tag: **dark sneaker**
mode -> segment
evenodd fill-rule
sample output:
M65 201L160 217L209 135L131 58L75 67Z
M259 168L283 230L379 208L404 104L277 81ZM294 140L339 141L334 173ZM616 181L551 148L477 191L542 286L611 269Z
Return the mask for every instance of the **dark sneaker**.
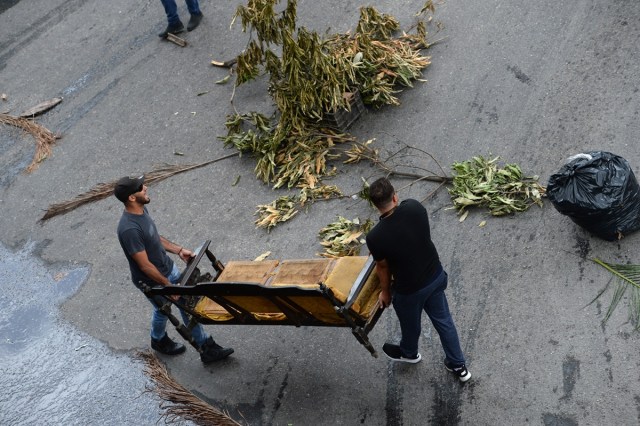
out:
M209 336L203 345L202 350L201 357L201 361L206 364L221 360L226 358L234 352L234 349L230 348L224 348L216 343L213 338Z
M165 355L177 355L185 352L186 348L185 346L170 339L166 333L163 338L159 340L151 339L151 348Z
M189 21L187 25L187 31L191 31L198 27L198 26L201 22L203 17L203 14L194 15L192 14Z
M471 374L468 370L465 365L459 366L460 367L455 367L449 366L446 361L445 364L445 368L450 372L451 372L458 377L460 381L464 383L470 379L471 379Z
M183 32L184 30L184 26L182 22L178 21L177 23L168 25L164 32L163 32L157 35L162 38L167 38L169 33L173 34L177 34Z
M387 357L393 361L409 363L415 364L421 361L421 356L419 352L413 357L405 357L402 353L401 348L397 345L391 344L386 342L383 346L383 351Z

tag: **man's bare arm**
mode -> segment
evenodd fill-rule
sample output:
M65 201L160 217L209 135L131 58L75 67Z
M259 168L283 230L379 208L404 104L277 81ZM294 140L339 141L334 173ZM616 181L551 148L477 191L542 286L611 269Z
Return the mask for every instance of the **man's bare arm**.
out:
M391 302L391 295L390 291L391 283L391 272L388 263L385 259L376 262L376 273L378 277L380 283L381 291L379 296L379 300L384 307L388 307Z
M171 253L177 254L183 261L188 262L190 258L195 256L195 253L188 249L185 249L184 247L170 241L164 237L160 235L160 240L165 250Z
M133 259L144 274L152 280L157 283L165 286L170 285L169 280L149 261L148 256L145 250L132 254Z
M178 254L183 247L170 241L164 237L160 235L160 240L165 250L171 253Z

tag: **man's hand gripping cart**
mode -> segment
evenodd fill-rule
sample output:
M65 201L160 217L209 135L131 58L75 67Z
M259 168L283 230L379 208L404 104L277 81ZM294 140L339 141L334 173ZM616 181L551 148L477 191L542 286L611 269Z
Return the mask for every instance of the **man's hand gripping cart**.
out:
M367 335L372 330L384 309L378 301L379 284L374 268L375 263L371 257L361 256L332 259L241 261L229 261L225 267L209 250L210 240L204 243L183 273L180 284L163 287L148 287L144 289L147 296L161 296L166 302L161 308L181 335L197 349L189 331L196 323L207 324L274 325L349 327L356 338L376 358L377 354ZM170 312L171 303L191 314L191 322L185 326ZM202 273L198 267L205 254L214 269L210 272ZM170 296L181 296L177 301Z

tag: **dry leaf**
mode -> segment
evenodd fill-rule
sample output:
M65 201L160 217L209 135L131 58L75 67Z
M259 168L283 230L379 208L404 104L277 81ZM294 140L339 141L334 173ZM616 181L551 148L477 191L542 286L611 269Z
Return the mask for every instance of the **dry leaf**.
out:
M211 63L213 66L229 68L233 66L237 61L237 58L234 58L227 61L222 62L220 61L212 60Z
M28 118L33 117L42 113L54 107L61 102L62 102L63 98L61 97L58 97L42 102L31 108L30 108L18 116L24 118Z
M254 261L262 261L266 259L271 253L271 251L268 251L255 258Z
M478 226L480 227L484 227L486 225L486 221L484 220L480 222Z
M467 217L469 213L468 209L467 211L464 212L461 216L459 220L459 222L463 222Z

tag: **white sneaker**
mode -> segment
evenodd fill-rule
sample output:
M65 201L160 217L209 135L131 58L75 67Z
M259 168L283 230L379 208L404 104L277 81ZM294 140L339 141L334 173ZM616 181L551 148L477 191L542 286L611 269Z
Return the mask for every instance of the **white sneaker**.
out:
M450 367L445 361L445 368L450 372L451 372L457 376L462 383L466 382L471 379L471 374L468 370L465 365L463 365L459 367Z

